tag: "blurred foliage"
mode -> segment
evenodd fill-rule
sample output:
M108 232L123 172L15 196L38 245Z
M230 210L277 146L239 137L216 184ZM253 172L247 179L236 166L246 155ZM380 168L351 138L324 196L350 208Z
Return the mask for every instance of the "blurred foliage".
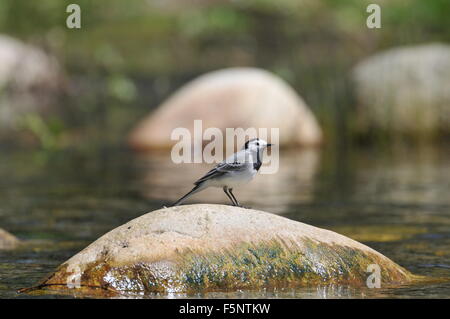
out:
M113 139L124 134L132 124L187 80L207 71L230 66L256 66L270 70L286 80L302 95L318 117L329 139L342 140L352 127L351 116L353 104L347 79L348 71L358 60L379 50L398 45L437 41L445 42L450 40L450 0L348 0L344 1L326 0L237 0L233 1L181 0L42 0L38 1L20 0L1 0L0 5L0 31L41 46L54 53L62 63L77 88L76 98L71 97L69 103L81 113L71 117L78 125L96 125L103 131L116 132L108 136ZM79 4L82 11L82 26L81 30L65 28L66 6L71 3ZM371 3L378 3L382 9L382 29L367 29L365 22L367 17L366 6ZM119 115L110 113L117 111Z
M35 113L29 113L24 115L19 124L19 126L26 130L28 130L34 134L43 150L49 151L60 148L62 145L61 137L63 132L64 127L60 120L56 118L52 118L46 121L39 114Z

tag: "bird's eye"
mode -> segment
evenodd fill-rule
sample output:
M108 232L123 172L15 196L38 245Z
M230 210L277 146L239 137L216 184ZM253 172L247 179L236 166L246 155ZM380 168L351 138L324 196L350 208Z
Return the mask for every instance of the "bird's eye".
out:
M259 142L257 142L256 145L259 146Z

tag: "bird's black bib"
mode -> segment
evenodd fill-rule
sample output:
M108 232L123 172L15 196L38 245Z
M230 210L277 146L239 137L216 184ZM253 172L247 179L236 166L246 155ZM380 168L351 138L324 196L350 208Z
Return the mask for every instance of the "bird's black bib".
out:
M257 171L258 171L262 164L262 163L259 156L259 150L257 153L257 162L255 163L253 163L253 168Z

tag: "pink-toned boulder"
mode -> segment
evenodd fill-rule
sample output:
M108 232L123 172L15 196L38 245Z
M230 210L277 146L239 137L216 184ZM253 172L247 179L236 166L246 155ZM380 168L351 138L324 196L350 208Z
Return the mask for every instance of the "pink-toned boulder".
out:
M322 132L313 114L303 100L288 84L278 77L266 71L253 68L230 68L209 73L191 81L176 92L132 130L129 139L129 143L133 148L141 150L158 149L164 149L172 147L176 142L171 139L172 130L179 127L188 128L193 136L194 120L202 120L202 130L212 127L220 128L224 134L226 128L268 128L279 128L280 146L309 146L321 144L322 138Z

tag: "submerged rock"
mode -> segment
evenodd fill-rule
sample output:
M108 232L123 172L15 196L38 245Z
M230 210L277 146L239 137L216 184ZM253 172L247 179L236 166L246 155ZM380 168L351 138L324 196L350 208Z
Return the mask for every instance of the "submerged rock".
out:
M143 150L173 147L175 143L171 138L172 131L176 128L187 128L194 137L194 120L202 120L203 131L209 128L219 128L224 135L226 128L241 128L245 130L249 128L268 128L270 133L270 128L279 128L280 145L286 146L305 145L318 145L322 140L322 132L313 114L303 100L288 84L278 77L264 70L253 68L231 68L208 73L190 82L180 89L146 118L142 120L130 134L129 143L133 148Z
M417 137L435 135L439 133L450 133L450 45L436 43L414 46L394 48L374 55L358 63L353 70L353 77L358 107L358 123L361 131L368 131L372 128Z
M0 250L13 249L18 246L18 245L20 242L15 236L11 234L0 228Z
M364 286L370 273L366 272L369 265L376 264L380 267L382 285L409 283L415 276L371 248L331 231L318 228L265 212L222 205L201 204L181 206L157 210L135 219L111 231L65 262L49 277L33 290L54 289L68 291L73 286L72 293L88 292L100 294L119 293L136 293L140 294L178 292L249 289L278 286L309 286L321 284L339 284Z

